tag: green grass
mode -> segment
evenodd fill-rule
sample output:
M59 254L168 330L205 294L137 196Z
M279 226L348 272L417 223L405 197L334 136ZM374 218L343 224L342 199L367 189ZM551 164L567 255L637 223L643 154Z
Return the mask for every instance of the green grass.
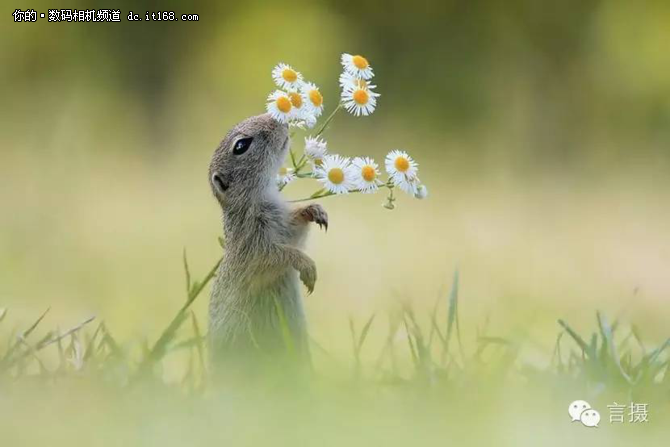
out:
M459 274L455 271L449 293L439 299L428 315L417 315L408 303L388 315L374 314L362 319L350 317L351 359L336 359L322 343L313 342L315 373L307 386L286 389L276 380L243 391L230 384L214 383L208 373L206 334L191 307L214 277L218 263L200 280L193 280L185 254L186 300L155 342L117 340L104 322L90 317L68 330L49 330L41 336L37 335L48 322L49 308L32 323L0 343L0 394L0 438L12 445L64 445L74 436L93 445L116 445L119 440L139 445L169 445L225 443L248 445L314 445L401 445L412 444L442 445L448 440L476 445L535 445L542 438L545 445L565 445L566 439L605 440L643 440L654 446L656 438L667 434L670 399L670 339L654 344L644 339L641 329L608 319L599 311L591 334L580 334L566 321L558 320L555 347L540 360L530 361L521 356L523 345L533 340L513 340L478 329L473 340L465 340L459 316ZM607 422L606 405L615 402L644 402L650 405L650 422L644 426L613 426ZM586 399L604 415L599 429L590 429L568 422L567 404L575 399ZM0 310L0 324L8 324L12 312ZM379 346L368 343L374 332L384 341ZM82 425L73 422L82 418L89 422ZM30 429L36 424L42 428L37 432Z

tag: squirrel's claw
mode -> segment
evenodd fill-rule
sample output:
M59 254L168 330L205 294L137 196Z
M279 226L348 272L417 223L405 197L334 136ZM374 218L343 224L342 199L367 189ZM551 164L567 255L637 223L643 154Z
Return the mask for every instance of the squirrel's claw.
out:
M313 261L310 258L309 261L304 267L300 269L300 279L307 288L308 292L309 296L313 293L315 285L317 278L317 274L316 267Z
M312 222L316 223L319 227L327 232L328 228L328 216L326 212L322 206L318 204L312 204L307 206L302 210L302 214L306 220Z

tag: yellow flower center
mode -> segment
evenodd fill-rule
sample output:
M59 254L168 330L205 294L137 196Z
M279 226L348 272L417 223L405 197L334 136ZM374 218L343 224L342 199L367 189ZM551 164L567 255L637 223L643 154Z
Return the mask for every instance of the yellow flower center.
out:
M315 107L319 107L322 105L323 101L323 97L319 91L315 89L309 91L309 97L311 101Z
M361 79L357 79L355 82L358 87L362 89L363 89L367 88L368 84L365 80Z
M276 104L278 109L283 113L288 113L291 111L292 105L291 101L286 97L284 96L280 96L280 97L276 99Z
M368 103L369 99L369 94L366 90L360 89L359 89L354 92L353 97L354 101L358 104L360 105L364 105Z
M282 72L282 76L285 81L292 83L296 81L297 79L297 73L293 70L289 68L285 68Z
M328 178L332 183L337 185L341 184L344 180L344 173L342 169L338 168L332 168L328 173Z
M369 165L365 165L362 169L361 174L363 179L367 182L372 182L376 177L376 173L375 168Z
M290 92L292 93L289 93L290 99L291 102L294 107L299 108L302 106L302 96L299 94L294 92Z
M359 69L362 70L368 68L369 64L367 60L367 59L362 56L358 55L354 55L352 59L353 64Z
M284 167L281 167L279 171L279 175L282 176L284 176L288 174L288 168Z
M401 172L406 172L410 167L409 161L406 158L402 157L397 157L394 164L396 169Z

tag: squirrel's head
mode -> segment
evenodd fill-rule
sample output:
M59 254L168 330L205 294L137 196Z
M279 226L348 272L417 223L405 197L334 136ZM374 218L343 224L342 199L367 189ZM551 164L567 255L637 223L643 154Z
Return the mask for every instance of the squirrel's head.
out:
M276 188L276 176L285 158L289 144L288 126L275 120L268 114L251 117L239 123L231 129L215 151L210 165L209 174L210 184L214 194L220 203L224 207L231 203L239 203L243 205L251 200L261 197L269 188Z

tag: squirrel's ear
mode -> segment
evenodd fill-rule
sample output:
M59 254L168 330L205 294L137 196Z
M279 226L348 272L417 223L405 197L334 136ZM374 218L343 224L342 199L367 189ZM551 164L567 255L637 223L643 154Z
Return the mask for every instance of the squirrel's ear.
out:
M219 194L224 194L225 192L229 187L229 183L223 180L222 176L218 173L214 173L212 176L211 181L213 186Z

